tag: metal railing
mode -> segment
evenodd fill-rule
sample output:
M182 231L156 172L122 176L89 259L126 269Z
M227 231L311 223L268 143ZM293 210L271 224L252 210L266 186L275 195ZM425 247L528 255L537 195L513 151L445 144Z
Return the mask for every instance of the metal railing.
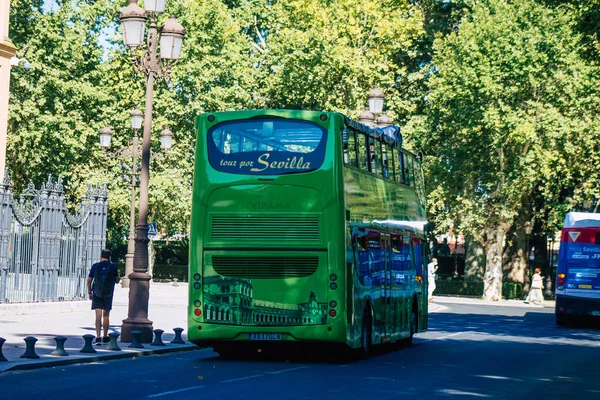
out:
M108 195L106 185L96 186L89 185L81 203L79 212L73 215L68 212L65 202L61 177L53 183L51 175L38 191L31 182L24 192L17 197L13 195L11 183L6 170L4 181L0 185L0 303L46 302L87 299L86 278L92 263L98 261L106 240L107 199Z

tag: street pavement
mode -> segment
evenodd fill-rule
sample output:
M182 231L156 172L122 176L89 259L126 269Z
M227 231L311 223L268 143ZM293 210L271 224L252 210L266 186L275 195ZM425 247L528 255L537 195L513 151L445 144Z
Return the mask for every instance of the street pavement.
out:
M490 303L475 299L436 297L429 320L429 331L415 335L413 346L399 348L392 345L375 347L369 360L358 360L338 356L322 349L297 353L264 351L253 356L229 360L221 359L209 349L127 359L41 369L33 371L8 371L0 374L0 398L59 400L78 399L99 393L110 399L163 399L194 400L200 398L242 398L246 400L310 400L331 398L348 400L449 399L557 399L598 400L600 396L600 331L599 327L574 326L564 327L555 325L553 307L528 306L518 302Z
M91 301L52 303L14 304L0 304L0 336L6 340L2 349L4 356L8 361L0 362L0 372L10 370L39 368L76 363L95 362L101 360L138 357L145 355L196 349L195 345L186 341L188 288L187 283L178 283L176 287L171 283L161 283L151 282L149 302L149 318L153 323L153 328L163 330L162 339L166 346L153 346L144 343L144 349L129 349L129 343L118 343L122 351L108 351L105 346L94 346L98 353L93 354L79 353L84 346L83 334L95 334L95 313L91 309ZM120 332L121 321L127 318L129 289L122 288L120 284L115 287L113 308L110 314L110 325L109 332ZM38 338L35 348L39 359L22 359L26 347L23 338L30 336ZM64 345L69 356L56 356L49 354L56 349L55 336L63 336L68 338ZM182 337L187 344L170 344L175 337L174 328L184 328Z
M173 328L179 327L184 329L183 339L186 340L188 288L187 283L180 283L175 286L171 283L150 283L149 318L153 323L153 328L164 330L163 341L167 346L159 347L145 344L143 349L128 349L128 343L119 343L122 351L108 351L105 346L94 346L98 353L94 354L79 353L84 345L83 334L95 334L94 313L90 308L90 301L53 303L17 304L0 304L0 336L6 340L2 350L8 361L0 363L0 372L9 370L32 369L79 363L95 362L102 360L137 357L147 355L197 349L194 345L188 342L184 345L169 343L175 336ZM541 308L541 306L528 305L516 300L493 302L479 299L435 296L435 301L428 304L430 313L445 311L449 304L472 304L529 308ZM117 284L110 319L111 324L108 332L120 332L120 326L123 319L127 318L129 290ZM23 339L29 336L38 338L35 348L40 359L25 359L20 357L25 353L25 343ZM56 349L55 336L68 337L64 347L70 356L56 356L49 354ZM545 308L554 308L554 302L547 302Z

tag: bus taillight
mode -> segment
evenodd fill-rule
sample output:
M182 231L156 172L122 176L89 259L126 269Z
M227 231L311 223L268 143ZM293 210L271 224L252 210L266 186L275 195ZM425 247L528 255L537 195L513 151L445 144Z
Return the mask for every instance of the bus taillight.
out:
M566 282L565 281L564 279L560 279L556 282L560 285L562 285Z
M330 310L329 313L330 317L335 317L337 314L335 310Z
M557 277L560 279L563 279L567 276L563 273L559 273Z
M196 309L194 312L194 313L196 316L200 316L201 315L201 311L200 309Z

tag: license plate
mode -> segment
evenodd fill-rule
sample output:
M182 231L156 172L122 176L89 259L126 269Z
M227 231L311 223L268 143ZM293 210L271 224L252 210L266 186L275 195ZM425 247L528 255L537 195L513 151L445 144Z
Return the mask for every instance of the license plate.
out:
M584 285L582 284L577 287L580 289L592 289L592 285Z
M279 333L249 333L249 340L271 341L278 341L282 340L282 335Z
M600 311L591 311L589 314L593 316L600 316Z

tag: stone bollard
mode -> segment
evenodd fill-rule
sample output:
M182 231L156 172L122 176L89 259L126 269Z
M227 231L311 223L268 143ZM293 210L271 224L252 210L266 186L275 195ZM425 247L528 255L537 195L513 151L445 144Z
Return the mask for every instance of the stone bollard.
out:
M26 343L26 350L24 354L20 356L20 358L37 359L41 358L36 354L35 349L35 343L36 343L38 339L34 337L30 336L29 336L24 339Z
M107 350L114 351L121 351L121 349L118 345L117 342L118 336L119 338L119 333L109 333L108 335L110 339L110 341L107 347Z
M134 330L130 332L132 337L131 344L127 347L132 348L144 348L144 347L141 343L141 338L142 332L137 330Z
M2 347L5 342L5 339L0 337L0 362L3 361L8 361L4 356L2 352Z
M60 356L68 356L69 354L65 351L64 346L67 339L67 338L62 336L58 336L53 339L56 341L56 348L51 354L51 355Z
M175 287L178 287L178 278L174 278L173 281L173 285L171 286Z
M174 328L175 336L175 338L170 342L173 344L185 344L185 342L183 340L181 334L182 336L183 329L181 328Z
M80 351L80 353L97 353L97 352L93 347L92 341L94 340L95 336L90 334L88 334L81 336L83 337L85 341L85 345L84 346Z
M165 344L162 340L162 335L164 332L163 330L159 329L155 329L154 332L155 336L154 341L150 344L153 346L165 346Z

